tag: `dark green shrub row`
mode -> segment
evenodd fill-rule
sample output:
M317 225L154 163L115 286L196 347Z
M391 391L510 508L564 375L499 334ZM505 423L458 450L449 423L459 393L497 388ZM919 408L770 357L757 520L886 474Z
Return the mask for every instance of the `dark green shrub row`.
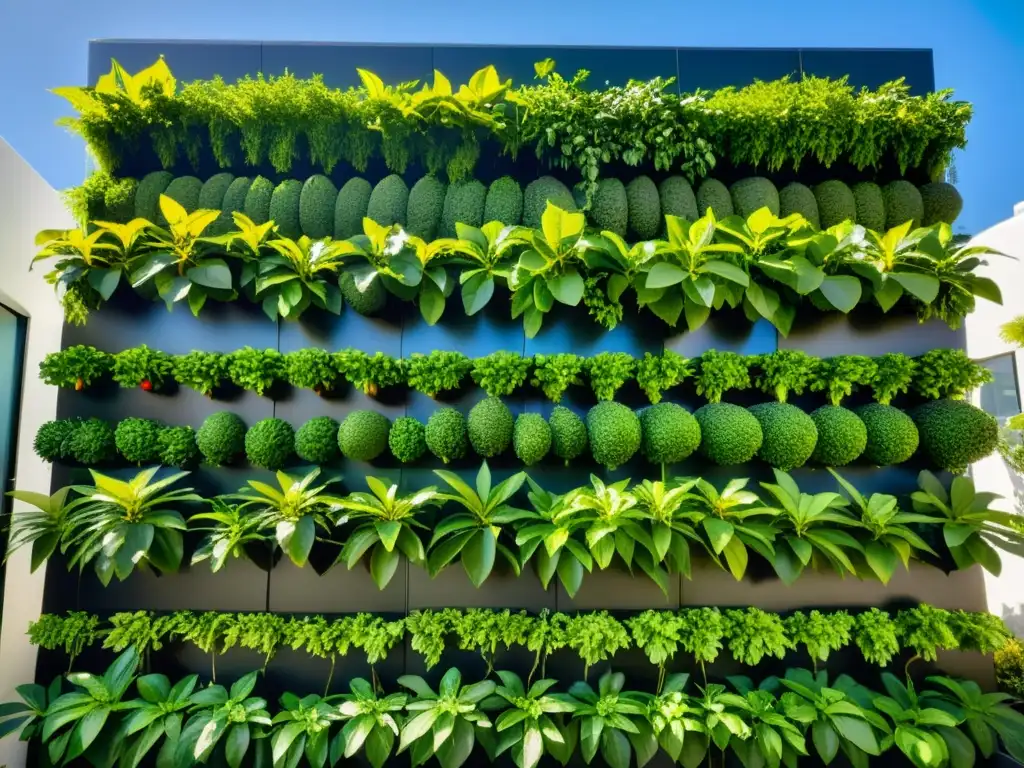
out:
M470 450L487 459L512 451L528 467L551 455L568 464L589 450L595 462L612 470L640 453L653 465L679 464L695 453L726 467L758 459L786 471L810 463L826 466L844 466L860 458L877 465L899 464L909 459L920 448L931 466L957 471L993 452L999 435L994 418L964 401L938 400L912 410L910 416L892 406L873 404L851 410L827 404L809 414L791 404L776 402L746 408L726 403L708 404L692 414L678 404L665 402L635 411L609 400L593 407L583 419L565 407L556 406L549 421L534 412L514 416L499 398L489 397L476 404L466 416L450 406L437 409L425 423L404 415L393 422L376 411L353 411L340 423L327 416L313 418L296 430L279 418L264 419L247 430L239 417L226 411L211 415L195 433L190 427L166 427L151 419L125 418L115 428L100 419L50 421L40 427L35 440L36 453L46 461L73 460L90 467L113 461L118 454L132 464L160 463L185 467L204 461L214 466L233 463L244 454L252 465L277 470L294 459L321 465L342 456L359 461L373 461L388 452L401 463L416 462L429 452L446 463L464 458Z

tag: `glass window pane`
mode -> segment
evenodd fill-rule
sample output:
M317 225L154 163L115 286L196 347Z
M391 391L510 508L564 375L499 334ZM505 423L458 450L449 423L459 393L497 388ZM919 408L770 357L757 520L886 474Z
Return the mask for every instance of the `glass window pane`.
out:
M995 417L1001 425L1009 418L1021 412L1018 394L1016 371L1012 354L1006 354L986 360L981 363L993 373L993 381L982 386L980 392L980 400L981 408Z

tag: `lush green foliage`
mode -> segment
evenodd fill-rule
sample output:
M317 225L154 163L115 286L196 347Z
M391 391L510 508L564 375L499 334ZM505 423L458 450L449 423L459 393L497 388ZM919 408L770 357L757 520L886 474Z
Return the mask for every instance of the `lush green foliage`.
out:
M960 400L936 400L914 409L911 414L920 435L921 448L933 466L955 472L963 472L972 463L990 454L996 447L998 440L998 427L995 418L975 406Z
M244 444L246 457L251 465L272 470L277 470L285 466L294 452L294 431L291 425L281 419L271 417L257 422L246 432Z
M470 443L474 451L483 458L491 458L504 452L512 442L514 426L513 415L507 406L498 397L488 397L478 403L470 410L467 421L467 432Z
M761 447L764 437L759 421L747 410L735 405L724 403L712 403L697 410L693 415L700 427L701 435L700 453L712 462L724 466L745 463L754 457Z
M762 460L774 467L787 471L804 465L814 452L818 438L818 434L815 421L802 410L785 402L759 404L751 407L747 412L756 418L761 429L762 440L757 456Z
M338 446L345 457L359 461L372 461L382 454L388 447L390 421L383 415L375 411L362 410L351 412L341 424L338 433Z
M196 440L200 451L207 462L214 466L229 464L245 451L245 441L246 427L240 417L233 413L222 411L207 417L196 433Z

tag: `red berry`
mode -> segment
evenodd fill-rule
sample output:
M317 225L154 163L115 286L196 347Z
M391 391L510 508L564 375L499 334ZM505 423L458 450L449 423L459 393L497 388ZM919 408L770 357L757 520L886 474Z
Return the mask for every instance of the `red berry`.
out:
M147 392L152 391L153 387L152 383L147 379L146 379L141 382L140 386L142 390L147 391Z

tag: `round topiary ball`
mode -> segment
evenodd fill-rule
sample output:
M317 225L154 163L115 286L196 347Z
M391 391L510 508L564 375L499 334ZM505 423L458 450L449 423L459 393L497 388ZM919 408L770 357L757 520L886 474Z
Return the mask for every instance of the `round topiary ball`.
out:
M337 458L339 454L338 437L339 425L337 421L326 416L311 418L298 429L295 435L295 452L301 460L316 464L324 464Z
M918 407L911 414L920 434L920 447L935 467L955 472L964 472L968 465L987 456L995 449L998 439L998 425L995 418L969 403L960 400L940 399Z
M927 226L941 222L952 224L960 214L963 206L963 200L960 194L954 186L945 182L935 182L923 185L919 189L922 200L924 213L921 224Z
M856 222L866 228L877 231L884 231L886 221L885 208L881 188L873 182L859 182L853 186L852 191L854 195L856 206Z
M639 417L625 405L611 401L605 401L596 405L588 412L586 423L589 441L594 460L611 471L630 460L639 448L642 436Z
M586 451L588 444L587 430L584 421L570 409L563 406L555 406L548 421L552 431L552 450L555 456L563 460L566 465Z
M532 466L544 458L551 449L552 439L552 431L546 420L539 413L525 413L520 415L515 419L513 444L516 455L526 466Z
M825 229L848 220L855 221L857 211L856 200L852 191L845 183L837 180L829 180L817 185L814 189L814 194L817 202L821 229Z
M384 307L386 303L387 293L381 279L373 279L363 292L356 285L354 276L351 272L343 271L339 276L338 282L341 295L347 305L360 315L372 317L378 314Z
M662 220L669 214L692 222L701 217L698 211L696 197L690 183L684 178L680 176L671 176L664 179L659 185L658 189L661 206Z
M700 427L701 433L700 454L718 465L727 466L744 463L750 460L760 449L763 441L763 434L759 421L745 409L736 405L725 403L716 403L703 406L693 414Z
M489 397L475 404L469 413L467 423L468 437L474 451L484 459L499 455L507 449L513 438L514 420L510 409L498 397Z
M44 423L38 430L34 442L35 453L44 461L52 462L68 457L69 439L80 423L78 420L66 419L59 419Z
M919 432L911 417L904 412L892 406L874 403L854 409L854 413L861 419L866 429L866 446L862 456L866 461L879 466L885 466L902 463L910 459L919 447Z
M260 421L247 431L244 442L246 455L251 465L271 470L277 470L283 467L294 453L294 431L290 424L278 418L268 418Z
M867 443L867 429L862 420L851 410L839 406L825 405L809 414L817 429L818 438L814 451L811 456L812 461L822 465L835 467L844 466L855 460L863 453Z
M732 184L730 191L735 212L744 219L763 207L767 207L773 215L778 216L780 211L780 199L778 191L774 184L768 179L763 177L747 177Z
M732 199L729 190L723 183L715 179L708 178L701 183L696 192L696 200L699 217L705 216L710 207L715 218L720 220L734 214Z
M762 444L757 454L760 459L776 468L787 471L804 465L814 451L818 436L814 421L800 408L787 403L771 402L753 406L747 410L759 421L763 437Z
M390 429L388 441L391 452L401 463L409 463L418 460L427 450L424 425L413 417L400 417L394 421Z
M162 427L158 422L150 419L130 417L120 421L115 430L115 443L118 451L128 462L138 465L157 461L159 457L159 449L158 440Z
M192 427L186 426L178 426L174 427L167 427L161 430L158 438L159 460L163 465L187 469L195 466L199 462L200 454L196 441L196 434Z
M642 433L641 451L648 461L657 464L671 464L681 462L690 456L699 446L701 439L700 426L688 410L675 403L663 402L642 409L639 413Z
M215 413L206 418L196 435L197 444L206 462L214 466L218 466L231 463L245 448L245 424L236 414L224 411Z
M817 201L812 190L808 187L797 182L792 182L779 191L779 216L785 218L792 214L801 214L814 228L820 228L820 220Z
M445 463L461 458L466 454L468 443L466 419L459 411L450 407L446 407L436 410L428 419L425 429L425 441L428 449Z
M921 193L911 182L904 180L899 180L888 183L882 190L884 206L886 211L886 228L891 228L903 225L908 221L912 222L911 229L919 226L924 215L924 206Z
M626 236L628 221L628 200L625 186L619 179L607 178L599 181L588 217L597 229L611 231L622 237Z
M97 465L113 459L116 455L116 444L114 430L106 421L96 418L91 418L81 422L69 437L65 447L65 452L76 461L86 466Z
M338 445L343 455L349 459L359 461L372 461L382 454L388 445L390 422L386 416L375 411L359 410L350 413L341 423L338 433Z

